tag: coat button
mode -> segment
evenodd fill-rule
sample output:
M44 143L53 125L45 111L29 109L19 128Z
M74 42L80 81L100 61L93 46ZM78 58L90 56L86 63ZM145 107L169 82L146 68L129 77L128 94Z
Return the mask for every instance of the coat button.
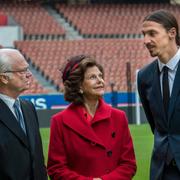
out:
M96 145L96 142L91 141L91 145L94 146Z
M114 137L115 139L116 133L114 131L113 131L111 135L113 139Z
M112 156L112 151L110 150L108 151L107 152L107 156L110 157Z

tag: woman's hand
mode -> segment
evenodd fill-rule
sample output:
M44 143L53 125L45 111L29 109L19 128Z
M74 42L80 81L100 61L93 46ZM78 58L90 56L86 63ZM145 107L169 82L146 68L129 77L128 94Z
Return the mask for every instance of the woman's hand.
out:
M100 178L93 178L93 180L103 180Z

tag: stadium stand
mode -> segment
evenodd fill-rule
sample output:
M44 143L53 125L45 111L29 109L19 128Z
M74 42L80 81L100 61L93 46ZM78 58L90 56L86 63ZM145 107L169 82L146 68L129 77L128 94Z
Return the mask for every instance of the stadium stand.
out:
M161 9L166 9L172 11L177 17L180 23L180 6L176 6L172 5L165 3L167 4L158 3L160 4L102 4L84 5L66 6L68 5L57 4L56 7L60 14L66 18L68 22L72 24L85 38L88 37L102 38L106 37L113 38L120 38L124 37L127 38L128 36L133 37L138 37L141 33L139 30L140 23L143 19L146 14L154 10Z
M65 35L65 31L48 13L43 7L41 7L40 3L1 3L0 10L1 11L8 16L13 16L16 22L22 26L24 31L25 37L30 36L37 36L35 37L42 36L40 37L49 36L59 36L64 37Z
M110 91L110 83L114 82L118 91L127 91L126 76L126 63L130 61L132 68L132 77L133 83L135 80L135 71L142 66L147 63L147 59L151 60L140 39L85 39L87 40L65 41L17 41L15 44L16 48L20 49L32 62L37 69L41 71L46 78L49 79L61 90L62 86L62 83L60 83L60 74L59 69L63 64L66 59L71 56L84 53L96 57L101 64L105 67L105 77L107 84L108 82L106 91Z
M28 37L35 36L39 36L43 37L52 36L59 36L64 37L65 35L65 31L46 11L39 3L12 3L14 2L9 3L5 2L7 3L1 3L0 10L1 14L0 19L0 25L7 25L7 16L12 16L18 24L19 23L23 28L23 30L25 34L25 37L30 36ZM46 89L39 83L35 77L32 78L32 83L30 84L30 88L29 90L24 92L26 94L30 94L39 93L43 94L44 93L50 93L51 91ZM3 47L1 46L0 46L1 49Z
M60 25L55 20L41 4L36 2L34 3L2 3L0 7L0 11L9 16L13 16L14 18L23 28L25 36L54 36L59 35L65 38L63 40L58 38L41 40L34 38L29 40L19 41L15 41L15 47L22 51L36 70L39 71L44 78L54 84L57 90L62 90L62 82L60 82L60 74L59 69L68 57L79 54L88 54L96 57L105 68L105 77L107 84L107 92L111 91L110 83L114 83L118 91L127 91L127 80L126 63L130 62L132 71L131 76L132 85L135 80L135 71L143 66L147 64L147 60L152 61L148 53L143 46L139 23L146 14L153 10L160 9L166 9L171 11L176 15L178 20L180 21L180 6L160 3L152 4L103 4L73 5L69 6L64 4L56 4L55 8L59 13L61 17L65 19L65 22L74 27L85 38L81 40L66 40L66 35L67 31ZM46 93L50 92L46 90L34 79L32 85L31 91L25 93Z

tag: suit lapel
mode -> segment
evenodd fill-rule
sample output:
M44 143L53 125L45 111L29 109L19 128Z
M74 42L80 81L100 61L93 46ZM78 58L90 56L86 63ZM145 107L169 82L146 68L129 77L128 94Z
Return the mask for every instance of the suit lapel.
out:
M164 112L162 113L161 113L163 117L161 118L165 120L166 119L163 105L163 101L161 92L160 83L160 74L157 61L156 61L154 73L152 85L152 95L151 93L150 99L155 100L154 108L159 108L155 111L160 112Z
M161 116L160 120L164 122L162 123L167 126L168 124L165 115L164 109L162 96L161 92L160 81L160 74L158 64L156 60L156 63L154 65L154 70L151 70L154 72L152 84L152 90L150 96L150 101L149 99L151 105L155 110L155 112L159 113L159 116Z
M170 99L169 108L168 115L168 119L170 119L174 109L175 104L178 94L180 90L180 61L179 61L177 70L174 81L173 86L173 87Z
M35 128L33 123L34 121L32 120L34 117L32 113L32 111L30 111L29 107L26 102L21 100L20 103L21 101L21 107L23 114L26 127L27 135L31 151L32 151L36 148L33 147L35 147L34 136L34 128Z
M16 136L28 149L28 143L27 138L20 126L15 117L11 111L5 103L0 99L0 107L1 111L0 116L0 121L4 122L2 123Z

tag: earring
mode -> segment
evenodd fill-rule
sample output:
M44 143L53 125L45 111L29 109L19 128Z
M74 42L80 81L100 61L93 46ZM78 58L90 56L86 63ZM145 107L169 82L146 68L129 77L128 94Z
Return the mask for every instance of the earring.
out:
M81 88L79 92L81 93L79 94L83 94L83 90Z

